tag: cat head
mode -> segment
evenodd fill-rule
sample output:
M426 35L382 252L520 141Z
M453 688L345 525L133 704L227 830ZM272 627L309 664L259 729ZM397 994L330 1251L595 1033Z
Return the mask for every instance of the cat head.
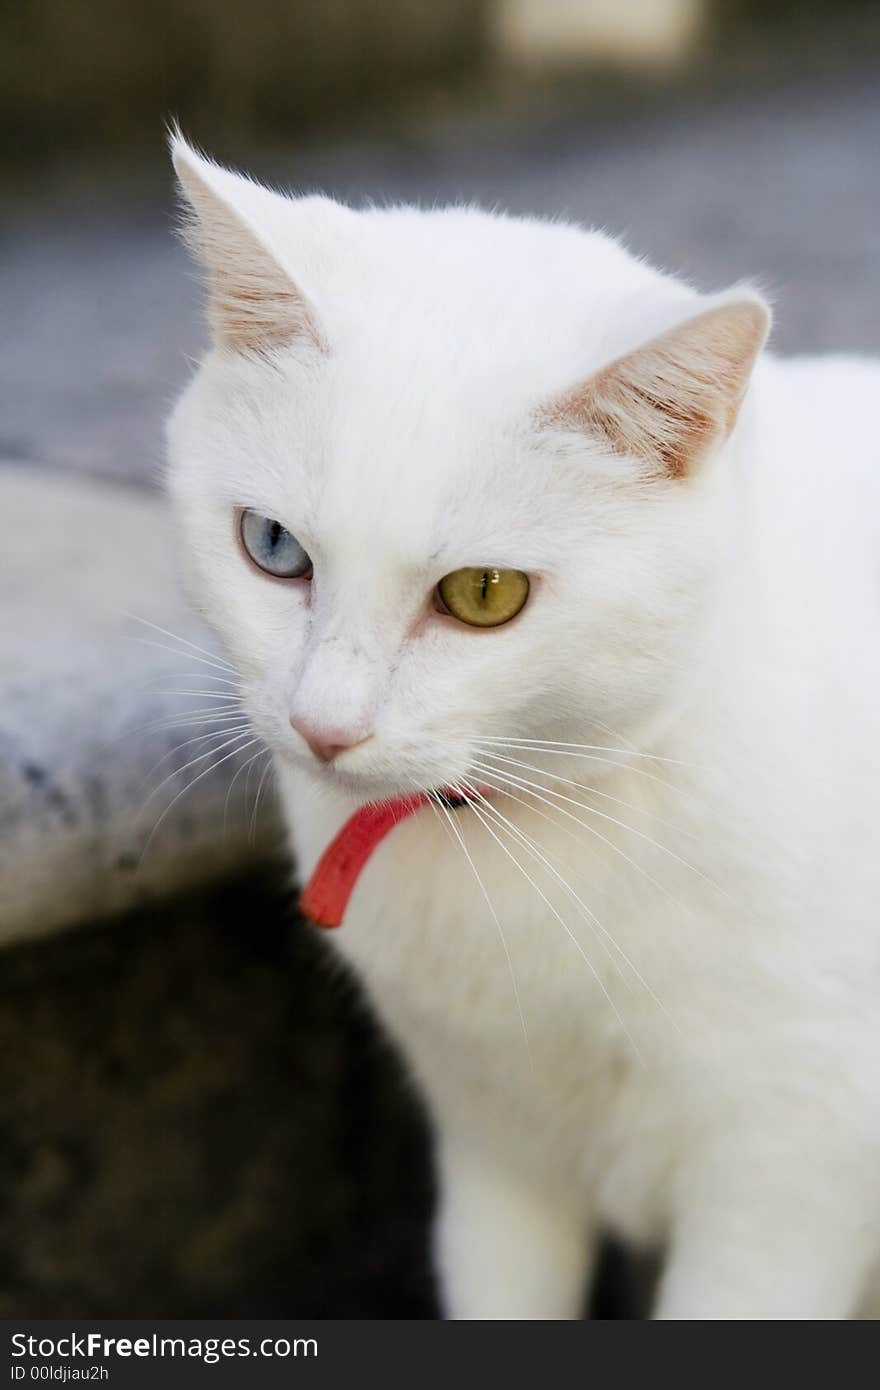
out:
M212 345L169 422L170 483L198 601L241 671L249 717L278 755L367 799L476 779L491 739L542 739L603 744L636 737L673 702L717 581L730 439L769 320L763 301L748 290L707 299L636 260L606 236L567 225L498 216L467 208L351 210L325 197L284 197L213 164L175 138L172 151L187 212L187 235L208 277Z

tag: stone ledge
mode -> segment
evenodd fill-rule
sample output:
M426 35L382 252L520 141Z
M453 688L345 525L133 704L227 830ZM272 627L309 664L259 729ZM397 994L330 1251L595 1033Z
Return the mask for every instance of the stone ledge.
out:
M138 489L58 475L12 462L0 464L0 503L5 523L0 565L0 943L95 920L244 868L272 854L282 840L271 796L265 794L256 820L251 816L258 778L244 770L256 744L212 770L210 755L183 774L183 763L224 741L205 720L213 708L209 696L175 692L211 690L210 668L194 660L188 641L212 651L211 639L187 611L176 580L168 514L163 500ZM134 614L176 635L177 641L135 621ZM192 726L168 727L169 719L192 717ZM170 774L170 780L148 801L149 791ZM249 771L263 774L261 757ZM209 733L204 742L178 746Z

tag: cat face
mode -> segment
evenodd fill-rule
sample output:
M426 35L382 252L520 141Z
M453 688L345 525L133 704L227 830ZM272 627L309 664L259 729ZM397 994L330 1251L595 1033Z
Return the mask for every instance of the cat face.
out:
M194 217L194 240L211 276L214 344L169 425L170 480L197 597L242 674L249 717L276 754L366 799L479 779L482 740L513 737L601 743L631 736L672 699L717 568L723 470L713 465L731 428L766 326L766 312L754 296L705 302L633 261L609 240L565 227L507 220L469 211L354 213L322 199L286 200L212 166L178 142L175 161Z

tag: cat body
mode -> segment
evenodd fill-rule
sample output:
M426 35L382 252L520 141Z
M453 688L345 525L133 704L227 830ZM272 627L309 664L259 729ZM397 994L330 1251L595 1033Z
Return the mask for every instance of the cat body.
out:
M766 310L750 291L707 299L643 266L597 233L458 210L352 212L320 199L285 200L216 168L179 144L176 161L213 283L215 346L171 422L171 483L201 604L241 672L245 709L270 748L301 879L358 804L415 790L452 786L472 795L463 808L427 807L398 826L365 866L334 945L362 982L424 1095L436 1136L440 1198L435 1248L447 1313L460 1318L578 1317L599 1232L669 1250L655 1314L661 1318L852 1317L865 1305L880 1252L880 763L880 454L874 421L880 364L847 358L786 361L761 353ZM521 615L489 632L462 626L424 599L444 574L482 562L527 573L532 585ZM286 582L252 571L234 541L236 507L279 519L311 556L310 578Z

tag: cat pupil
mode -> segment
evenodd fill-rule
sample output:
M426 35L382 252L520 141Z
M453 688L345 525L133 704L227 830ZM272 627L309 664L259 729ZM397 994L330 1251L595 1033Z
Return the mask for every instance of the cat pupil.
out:
M277 545L280 539L283 529L279 522L277 520L270 522L269 534L270 546L274 549Z

